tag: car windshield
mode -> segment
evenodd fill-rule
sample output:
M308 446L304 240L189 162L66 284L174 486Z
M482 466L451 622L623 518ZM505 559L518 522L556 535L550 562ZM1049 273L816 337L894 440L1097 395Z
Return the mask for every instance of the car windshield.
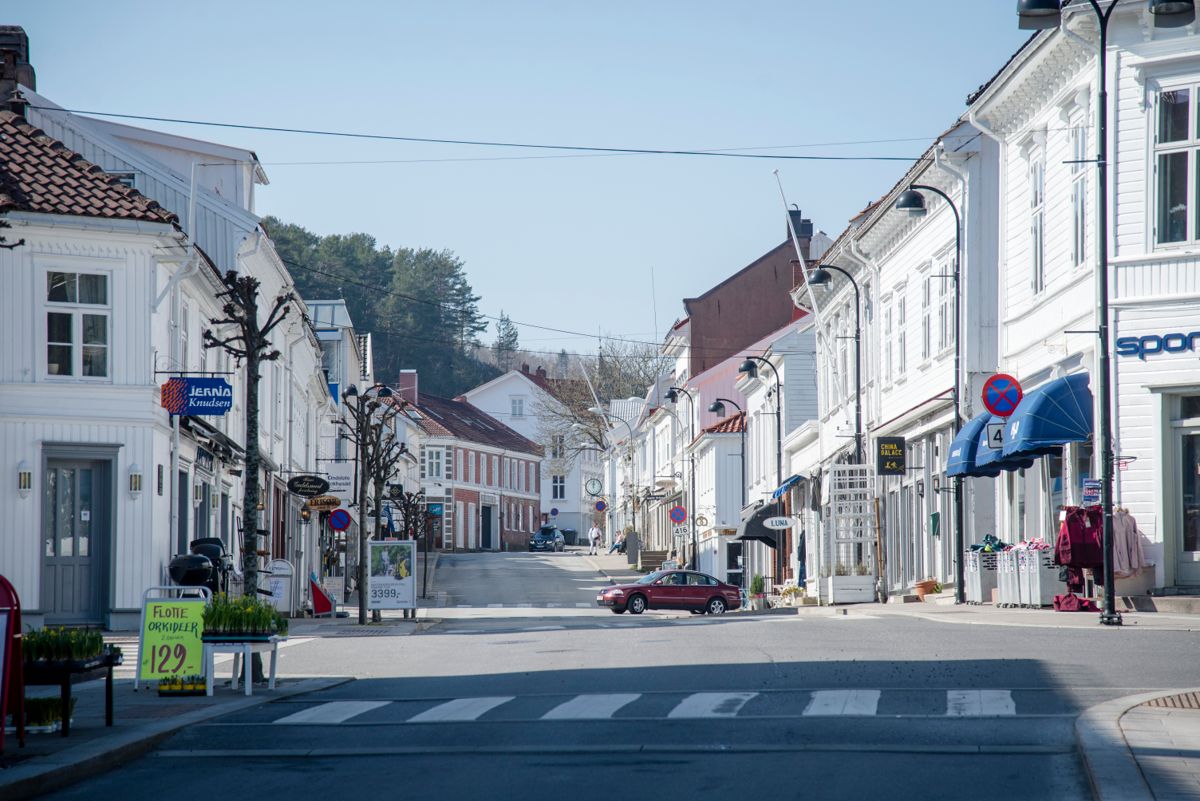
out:
M543 529L538 532L536 536L540 538L554 538L556 532L552 529Z
M655 571L636 581L637 584L651 584L658 580L663 578L667 573L664 571Z

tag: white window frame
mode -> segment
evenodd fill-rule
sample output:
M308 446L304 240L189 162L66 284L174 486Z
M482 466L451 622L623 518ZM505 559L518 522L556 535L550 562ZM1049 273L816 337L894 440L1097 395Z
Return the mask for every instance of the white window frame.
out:
M896 373L895 380L899 383L905 380L907 368L907 308L906 287L902 286L895 289L895 312L897 352L896 363Z
M1070 131L1071 163L1070 165L1072 229L1072 264L1077 269L1083 267L1087 258L1087 210L1088 138L1087 133L1088 129L1080 115L1072 124Z
M510 399L511 417L515 419L523 419L525 415L524 406L525 398L522 396L512 396Z
M552 475L552 500L565 500L566 496L566 475Z
M922 363L929 361L933 355L934 349L932 319L933 297L933 288L932 284L934 263L930 262L922 268L924 273L921 277L921 359Z
M1165 249L1194 246L1200 243L1200 148L1200 81L1193 80L1176 84L1163 85L1155 95L1154 114L1150 115L1152 150L1151 166L1153 177L1150 188L1151 196L1153 244L1156 249ZM1164 155L1187 153L1187 182L1185 196L1187 205L1183 240L1162 241L1161 194L1161 160ZM1163 94L1185 90L1189 93L1187 131L1190 136L1186 139L1164 143L1160 141L1161 133L1161 103Z
M441 446L422 446L423 477L431 479L440 479L444 477L445 448Z
M892 383L894 372L894 345L893 341L894 331L894 318L893 299L890 294L883 297L881 301L883 312L883 334L881 343L883 359L883 382L886 386Z
M1046 165L1044 151L1039 147L1031 155L1028 168L1030 250L1030 286L1035 296L1042 294L1046 289L1045 192L1045 171Z
M950 253L946 253L935 261L935 267L938 271L937 275L930 277L939 280L938 303L938 343L937 352L942 353L953 347L955 340L953 300L954 300L954 269L953 260L954 256Z
M115 350L113 340L113 288L112 273L108 271L54 266L41 272L41 297L42 301L41 328L41 373L47 381L63 382L111 383L113 379ZM106 373L102 376L83 376L83 320L84 316L104 318L105 322ZM49 370L49 317L51 313L71 316L71 374L52 374ZM49 301L49 277L51 273L73 275L76 283L76 301ZM100 277L104 279L105 293L105 304L82 303L78 301L78 282L81 275ZM69 344L54 342L55 346Z

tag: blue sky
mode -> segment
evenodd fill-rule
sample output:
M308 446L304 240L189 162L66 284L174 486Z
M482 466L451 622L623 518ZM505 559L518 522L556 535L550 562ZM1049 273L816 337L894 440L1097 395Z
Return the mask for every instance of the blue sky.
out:
M801 146L764 153L917 157L963 110L966 95L996 72L1027 36L1016 28L1015 0L771 0L739 2L525 2L208 2L46 1L7 7L3 22L26 27L40 92L68 108L267 125L444 138L623 147L702 149ZM323 233L368 232L387 245L453 249L464 261L484 313L590 334L577 338L522 326L520 343L530 349L594 350L596 332L652 341L682 314L681 298L698 295L784 240L786 223L772 170L779 169L788 195L822 230L835 237L853 214L891 187L907 166L905 162L857 161L827 162L660 156L545 157L553 152L355 140L236 130L146 125L254 149L272 181L259 192L258 209ZM290 164L317 161L406 162L332 165Z

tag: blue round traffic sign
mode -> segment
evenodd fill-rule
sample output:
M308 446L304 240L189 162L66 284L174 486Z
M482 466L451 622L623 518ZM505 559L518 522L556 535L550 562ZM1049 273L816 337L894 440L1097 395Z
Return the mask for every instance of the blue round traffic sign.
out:
M343 531L349 528L351 524L351 517L348 511L344 509L334 509L329 516L329 524L330 528L336 531Z
M681 506L677 505L671 509L669 514L670 518L674 523L679 524L685 522L687 515L686 510Z
M986 381L983 388L983 402L985 407L990 413L999 417L1008 417L1012 415L1021 401L1023 393L1018 381L1010 375L1004 374L995 374Z
M605 501L600 500L595 503L595 507L594 507L597 512L602 512L607 509L607 505Z

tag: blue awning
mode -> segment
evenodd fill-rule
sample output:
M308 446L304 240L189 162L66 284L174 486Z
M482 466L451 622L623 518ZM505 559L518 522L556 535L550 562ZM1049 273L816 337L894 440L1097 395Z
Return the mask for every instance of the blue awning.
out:
M772 500L776 500L789 490L789 489L803 478L799 475L792 475L783 482L772 494Z
M1024 397L1009 421L1006 431L1006 442L1003 453L1005 459L1031 459L1057 450L1067 443L1085 441L1090 438L1093 428L1093 401L1089 386L1088 373L1078 373L1051 381L1037 388Z
M977 447L975 456L974 469L968 474L974 476L998 476L1001 472L1012 471L1029 467L1033 464L1033 458L1012 458L1005 456L1003 450L999 448L990 447L987 441L987 424L998 424L1002 425L1006 422L1004 418L989 414L984 414L985 420L976 440Z
M966 476L973 475L978 450L982 436L986 435L985 426L992 416L986 413L972 419L966 423L952 441L947 462L946 475L952 477L961 475Z

